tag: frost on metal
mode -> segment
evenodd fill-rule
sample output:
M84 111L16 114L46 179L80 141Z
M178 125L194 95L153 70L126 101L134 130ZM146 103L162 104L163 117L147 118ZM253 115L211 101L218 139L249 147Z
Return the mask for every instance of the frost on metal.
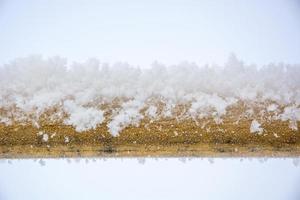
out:
M251 122L250 129L250 133L254 133L261 134L263 133L263 128L262 128L260 123L256 120L254 120Z
M227 114L228 108L242 102L247 111L243 114L253 120L249 127L251 132L262 133L263 129L258 121L265 120L277 120L288 121L290 129L297 130L297 124L300 120L300 65L272 64L258 67L244 64L232 55L224 66L198 66L194 63L184 62L177 65L165 66L154 62L151 68L141 69L125 63L118 63L111 65L101 62L96 59L91 59L85 62L68 64L65 58L56 57L45 59L39 56L33 56L17 59L0 67L0 123L7 125L17 122L24 124L30 123L38 128L41 119L46 116L49 121L59 122L74 127L77 132L94 129L101 124L105 123L109 132L116 137L127 126L138 126L143 119L148 119L152 122L163 118L190 119L196 120L211 117L216 124L222 123ZM184 105L184 112L179 113L175 110L180 105ZM259 120L254 114L255 106L259 108Z

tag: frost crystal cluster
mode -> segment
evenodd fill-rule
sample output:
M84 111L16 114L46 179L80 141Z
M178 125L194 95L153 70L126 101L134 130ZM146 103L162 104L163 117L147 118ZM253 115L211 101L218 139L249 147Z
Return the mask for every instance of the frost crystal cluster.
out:
M248 116L252 121L249 128L250 132L262 134L263 130L261 126L262 121L271 120L288 121L290 129L297 130L297 124L300 120L300 65L276 64L271 64L259 67L244 64L232 55L224 66L198 66L194 63L184 62L177 65L167 66L158 63L154 63L151 68L142 69L125 63L118 63L111 65L101 62L96 59L91 59L85 62L68 64L65 58L56 57L45 59L39 56L32 56L17 59L0 67L0 123L7 125L15 123L32 124L37 128L46 115L47 120L72 126L79 132L93 129L102 124L106 124L108 131L115 136L128 126L139 126L141 120L146 119L153 121L168 118L200 120L206 118L210 118L217 124L223 123L223 119L228 113L228 108L239 105L246 109L243 115ZM181 104L181 111L177 112ZM46 141L49 137L43 137Z

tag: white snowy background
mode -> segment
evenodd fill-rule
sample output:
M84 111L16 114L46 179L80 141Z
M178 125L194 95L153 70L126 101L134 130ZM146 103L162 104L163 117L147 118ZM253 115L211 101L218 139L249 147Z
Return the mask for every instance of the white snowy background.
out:
M0 200L22 200L26 199L35 200L50 200L54 199L63 200L68 199L75 200L90 199L88 200L109 199L136 200L169 199L178 200L182 199L237 200L241 199L248 200L299 200L300 196L299 188L300 180L300 158L294 158L213 158L155 158L140 158L80 159L54 159L0 160Z
M45 56L60 55L76 61L80 61L90 57L97 57L102 61L109 62L124 61L143 67L148 66L156 60L165 64L176 64L184 60L193 61L199 64L208 63L224 64L230 52L235 52L239 58L248 63L264 64L272 62L300 63L300 39L300 4L298 0L254 0L250 1L244 0L216 0L212 1L198 0L129 0L125 1L117 0L85 0L27 0L23 1L13 0L0 0L0 63L5 63L16 57L32 54L41 54Z

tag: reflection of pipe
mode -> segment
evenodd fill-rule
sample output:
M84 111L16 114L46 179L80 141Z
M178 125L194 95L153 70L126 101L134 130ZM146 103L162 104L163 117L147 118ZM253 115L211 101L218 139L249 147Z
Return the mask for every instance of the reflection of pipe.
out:
M142 156L134 157L112 157L114 158L106 157L96 157L79 157L71 158L73 157L61 158L38 158L29 159L31 158L15 159L14 158L2 159L0 160L1 164L6 162L11 165L14 164L14 161L18 161L18 162L26 160L26 161L30 160L33 162L37 162L41 166L46 166L47 161L58 161L65 160L68 164L77 163L83 162L87 164L95 162L100 162L98 161L104 162L108 161L112 159L116 160L121 159L122 161L131 160L136 160L138 163L143 165L149 161L165 161L172 160L176 159L182 163L186 163L194 161L200 161L198 160L205 161L211 164L215 164L216 160L219 164L220 161L234 161L238 160L241 164L242 163L248 164L245 162L256 162L261 164L268 163L268 161L275 161L273 160L281 161L285 161L289 160L295 168L300 166L300 157L255 157L257 156L251 157L216 157L218 156L212 157L200 157L190 156L170 157L172 156L167 157L163 156L157 157Z

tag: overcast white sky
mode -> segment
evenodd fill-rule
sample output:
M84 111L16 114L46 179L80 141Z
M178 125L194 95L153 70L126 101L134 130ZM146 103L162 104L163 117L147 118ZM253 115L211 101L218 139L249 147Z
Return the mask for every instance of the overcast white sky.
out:
M23 1L11 0L0 0L0 64L19 56L26 56L30 54L41 54L46 56L59 55L78 61L91 57L97 57L103 61L113 62L124 61L137 65L148 66L155 60L168 64L174 64L184 60L193 61L199 63L223 63L230 52L235 52L238 57L249 63L256 63L260 64L274 62L300 63L300 0L242 0L238 1L232 0L215 1L183 0L154 0L150 1L138 0L124 1L120 0L100 1L48 0L43 1L27 0Z

